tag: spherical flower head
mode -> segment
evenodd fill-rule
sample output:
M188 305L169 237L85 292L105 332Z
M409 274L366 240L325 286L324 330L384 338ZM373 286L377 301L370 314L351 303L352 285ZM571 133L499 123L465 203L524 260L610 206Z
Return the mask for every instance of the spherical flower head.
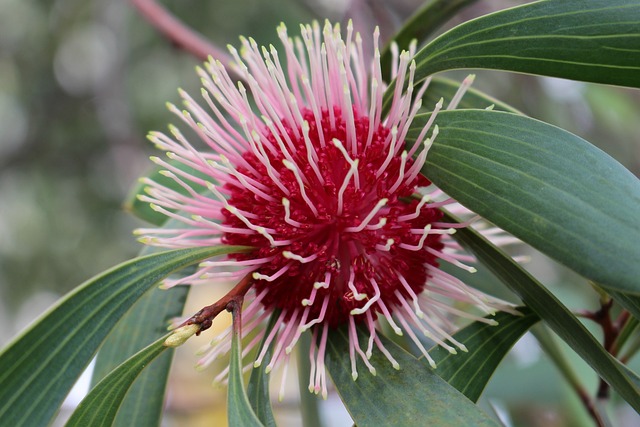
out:
M310 391L327 395L324 352L329 329L345 325L349 331L352 374L356 379L358 357L375 373L368 360L375 344L395 367L399 366L377 337L376 322L382 316L397 334L407 333L433 366L432 359L415 333L421 333L453 353L465 347L450 336L452 314L479 320L483 318L452 308L451 301L467 302L489 313L500 304L438 269L442 260L472 271L450 236L458 225L443 223L440 207L453 203L419 173L438 128L432 124L443 101L435 105L430 121L410 145L405 139L429 81L413 94L415 64L410 59L413 52L396 53L392 73L397 82L388 112L383 111L382 100L386 85L382 78L377 30L373 37L374 52L372 64L367 64L360 37L349 24L344 40L339 27L326 24L322 30L318 24L301 26L301 38L290 39L283 24L278 30L286 61L274 47L260 48L252 39L243 39L240 52L230 48L243 83L234 83L221 63L210 60L199 72L203 86L204 107L181 90L187 112L169 106L204 142L203 148L194 148L177 128L171 128L172 137L153 132L149 138L172 159L197 172L186 172L174 163L154 158L185 191L180 193L148 180L148 195L141 197L156 209L187 224L186 228L141 230L147 242L166 247L182 247L223 244L251 246L253 251L203 263L200 272L171 284L236 280L249 274L253 275L252 295L243 311L243 334L255 329L260 331L248 346L253 348L266 333L259 328L273 311L279 311L278 326L267 335L265 344L276 343L267 371L279 364L286 366L290 352L304 331L311 330L318 349L312 349ZM229 349L228 336L218 342L200 363L206 364ZM357 324L362 324L370 334L367 348L361 348L357 338ZM264 351L255 360L256 367L262 363Z

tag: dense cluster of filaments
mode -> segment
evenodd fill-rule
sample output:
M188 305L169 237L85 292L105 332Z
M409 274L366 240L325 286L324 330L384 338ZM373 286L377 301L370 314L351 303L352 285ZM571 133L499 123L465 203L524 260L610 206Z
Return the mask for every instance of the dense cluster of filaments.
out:
M332 327L348 322L351 315L360 321L376 312L389 313L404 300L423 291L429 268L437 266L436 256L442 251L441 235L440 212L432 206L425 207L425 199L411 199L420 181L419 166L410 160L395 132L381 126L369 132L369 120L354 110L352 114L354 127L349 130L344 122L332 122L327 111L322 113L319 128L313 120L313 111L302 110L305 127L296 132L288 128L285 135L271 134L269 145L277 147L277 139L287 140L291 145L266 154L269 161L263 162L250 152L243 156L250 166L237 169L254 183L255 188L228 182L225 187L230 194L223 224L239 229L250 227L259 231L254 234L225 233L224 243L256 247L255 253L235 255L240 260L258 258L270 260L253 273L256 292L266 291L261 303L270 309L281 309L286 321L294 317L304 322L325 323ZM343 118L343 112L335 107L334 117ZM276 182L269 175L278 177Z
M410 61L411 51L394 56L392 75L398 81L387 113L383 114L382 95L385 89L381 76L377 31L374 35L374 66L366 68L361 39L349 26L344 41L337 26L326 25L322 31L318 25L301 27L301 39L289 39L283 25L278 29L287 61L282 64L274 47L259 49L254 41L243 39L241 53L231 49L244 84L234 84L222 64L212 61L199 71L204 87L202 92L208 111L181 90L187 112L170 106L209 147L205 151L194 148L177 128L171 127L172 137L153 132L149 138L173 160L189 167L189 172L173 163L153 158L184 191L176 191L150 180L145 199L153 208L188 225L175 228L139 230L147 243L168 247L226 244L252 246L252 251L205 262L196 274L167 284L233 281L252 273L254 282L243 311L243 334L253 336L245 348L245 355L262 339L275 344L268 371L280 363L286 368L290 352L303 332L310 329L317 346L312 348L310 390L327 395L324 356L329 329L345 325L349 332L352 375L356 379L358 358L375 374L369 359L375 345L395 367L399 366L377 336L376 321L383 316L396 333L408 335L429 361L433 363L417 334L423 334L453 353L465 347L450 336L451 314L485 321L451 306L450 301L469 303L489 313L499 304L437 268L441 259L470 270L451 238L455 225L442 223L440 207L453 203L438 190L417 192L430 184L419 172L438 129L431 126L443 102L437 103L429 121L406 143L408 131L421 105L419 101L428 81L413 95L414 64ZM227 330L200 362L205 365L231 348ZM260 326L275 311L279 312L278 325L267 334ZM366 346L359 346L357 324L363 325L370 335ZM448 107L454 107L470 81L466 82ZM259 353L254 364L260 365L266 353Z

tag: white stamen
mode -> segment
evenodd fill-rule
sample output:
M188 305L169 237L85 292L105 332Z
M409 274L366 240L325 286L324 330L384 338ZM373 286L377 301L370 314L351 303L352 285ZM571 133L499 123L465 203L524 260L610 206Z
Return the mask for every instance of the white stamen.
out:
M390 353L384 346L381 341L377 335L374 335L374 340L378 348L385 356L391 363L394 369L398 370L400 369L400 365Z
M284 207L285 211L285 222L290 225L297 227L299 227L303 226L303 224L299 222L294 220L291 218L290 201L286 198L282 197L282 203Z
M319 171L317 162L318 160L317 154L313 145L310 139L309 134L310 127L308 121L305 120L302 124L302 129L306 148L307 154L307 159L318 180L321 184L325 183L324 179Z
M401 164L399 168L399 175L397 179L393 185L388 191L391 193L395 192L396 190L401 184L405 174L405 170L408 154L409 153L405 150L404 150L401 155Z
M358 165L358 159L352 160L340 140L334 138L332 141L334 145L338 148L345 158L351 167L351 168L356 170L352 173L355 175L354 182L356 189L360 188L359 176L357 167ZM345 181L349 181L346 179L345 177Z
M425 204L431 200L430 196L428 195L423 195L420 201L416 207L416 209L414 213L413 214L409 214L398 216L398 221L407 221L412 220L418 217L422 208Z
M380 299L381 293L379 288L375 279L371 278L370 281L374 289L375 294L363 307L354 309L350 313L352 316L362 314L368 311L370 307Z
M363 293L359 293L357 289L354 284L355 274L354 270L352 268L350 272L350 277L348 282L348 286L352 293L354 298L356 301L360 301L368 297L367 296L367 295Z
M376 173L376 178L379 178L384 172L391 161L395 153L396 145L397 140L398 128L394 126L390 132L391 138L391 142L389 147L389 151L385 160Z
M315 206L307 195L302 178L298 169L295 164L283 158L282 162L285 167L293 172L300 189L302 198L303 198L316 217L317 217L319 213Z
M446 261L458 267L471 273L477 272L477 269L471 266L464 264L455 258L454 255L446 253L442 251L439 251L429 247L424 248L429 252Z
M272 275L264 275L257 272L254 272L252 275L253 279L258 280L264 280L270 282L272 282L283 275L291 266L291 264L287 264Z
M437 368L436 367L436 363L426 350L421 342L417 337L400 312L398 312L397 317L400 322L411 339L416 345L424 356L426 357L428 362L433 369Z
M456 108L464 95L472 84L475 79L475 75L470 73L463 81L452 99L447 107L447 110L452 110Z
M291 259L298 261L301 263L308 263L316 259L318 256L317 254L313 254L309 256L305 257L295 254L289 251L283 251L282 254L284 258Z
M387 218L383 217L381 217L376 225L367 225L365 228L368 230L377 230L383 228L387 223Z
M388 239L387 240L385 245L377 244L375 246L378 250L387 252L391 250L391 246L395 243L394 239L390 239L392 238Z
M387 198L384 198L379 201L368 215L362 221L359 226L355 227L349 227L345 228L345 231L350 232L361 232L369 223L382 207L383 207L387 204L388 200Z
M350 166L350 168L345 177L338 193L338 197L337 214L340 215L343 213L344 201L344 192L346 191L349 182L352 176L358 177L358 169L359 159L356 159Z
M427 237L430 233L429 232L431 228L431 224L427 224L422 231L422 235L419 241L418 245L411 245L403 243L400 243L399 246L404 249L406 249L412 251L418 251L422 249L424 245L424 243Z

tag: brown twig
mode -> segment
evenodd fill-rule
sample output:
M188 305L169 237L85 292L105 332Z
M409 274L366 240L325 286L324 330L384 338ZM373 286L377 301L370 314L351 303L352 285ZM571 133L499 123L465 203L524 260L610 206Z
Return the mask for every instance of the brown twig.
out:
M594 312L587 311L579 313L581 316L591 320L598 324L602 328L603 334L603 346L605 350L614 356L616 350L614 347L616 340L620 332L621 327L624 323L625 316L620 317L614 322L611 317L611 310L613 303L613 299L609 299L601 301L601 306L599 310ZM601 377L596 395L597 399L607 399L609 396L609 385Z
M221 61L226 66L230 65L231 60L230 56L224 51L218 48L197 32L182 23L168 11L153 0L131 0L131 4L136 7L142 16L160 32L172 42L182 49L190 53L202 61L206 61L210 55Z
M237 307L241 306L245 295L253 284L253 280L252 273L249 273L228 293L222 298L213 304L203 308L180 326L194 325L198 325L200 328L196 334L197 336L203 331L211 327L214 318L224 310L232 311Z

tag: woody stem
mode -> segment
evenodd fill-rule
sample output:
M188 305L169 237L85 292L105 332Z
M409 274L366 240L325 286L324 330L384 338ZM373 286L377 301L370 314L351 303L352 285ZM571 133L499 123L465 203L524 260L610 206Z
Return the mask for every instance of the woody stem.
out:
M241 306L245 295L253 284L253 280L252 273L249 273L228 293L214 304L204 307L181 325L184 326L194 324L199 326L200 328L196 335L198 335L203 331L211 327L214 318L224 310L232 311Z

